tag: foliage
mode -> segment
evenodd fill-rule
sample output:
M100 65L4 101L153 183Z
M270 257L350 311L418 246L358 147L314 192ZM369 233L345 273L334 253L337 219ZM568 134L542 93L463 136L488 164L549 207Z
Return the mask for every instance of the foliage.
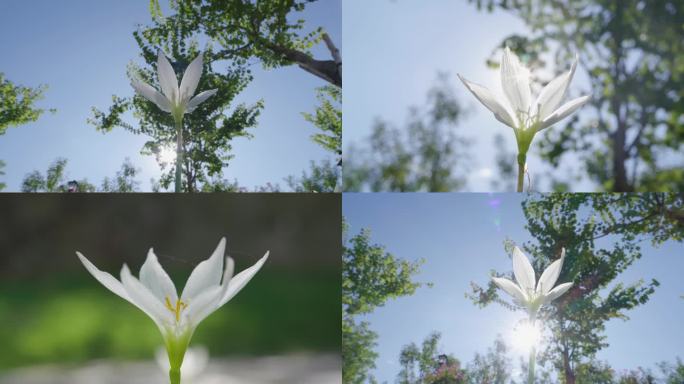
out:
M382 120L377 120L368 139L369 145L365 147L350 146L344 160L343 180L346 191L420 191L441 192L454 190L464 187L465 180L456 176L457 168L465 166L468 141L454 133L454 128L463 115L462 108L458 103L445 75L441 75L438 84L429 91L427 105L424 109L411 108L408 121L405 127L397 128Z
M97 192L97 188L86 179L67 181L66 168L68 160L64 158L58 158L49 166L44 176L40 171L36 170L26 175L22 182L21 191L25 193L48 192ZM98 192L137 192L139 183L135 178L138 175L139 171L131 162L126 158L120 169L113 178L105 177Z
M342 94L341 89L334 86L329 85L318 89L318 99L320 103L314 114L303 113L304 118L318 128L322 133L315 134L311 137L313 141L337 156L337 163L341 166L342 146L342 108L341 110Z
M205 35L222 48L215 53L219 59L243 62L251 58L257 58L266 68L271 68L297 64L303 69L314 74L339 87L342 85L341 59L337 50L329 46L334 60L314 60L309 50L325 36L321 27L304 34L305 22L298 14L305 10L306 5L317 0L258 1L240 0L169 0L169 6L175 13L165 19L183 23L189 27L193 33ZM152 16L158 19L163 18L159 0L150 0Z
M682 196L673 194L571 194L555 193L546 195L531 195L522 205L527 221L526 227L536 241L524 245L536 270L541 270L560 255L561 247L566 249L566 258L559 282L574 282L572 289L541 312L540 317L553 334L541 356L552 363L565 384L576 383L578 367L592 359L598 351L608 345L604 332L606 321L615 318L627 319L627 311L647 302L659 284L655 279L647 283L642 280L631 283L614 283L614 279L641 257L639 242L649 240L656 246L668 240L680 241L684 239L684 203ZM496 301L511 309L509 304L499 298L494 284L490 282L486 289L472 282L473 292L468 295L475 304L483 306ZM615 240L607 243L598 240L610 235Z
M423 261L411 262L398 258L387 252L383 246L371 243L370 230L364 229L344 243L342 258L342 305L343 315L342 340L343 382L357 384L374 381L369 372L375 365L374 361L377 355L373 350L377 336L369 327L368 323L356 321L355 316L371 313L376 308L384 305L387 300L401 296L412 295L421 284L412 280Z
M4 176L5 174L4 169L5 165L6 165L4 161L0 160L0 176ZM0 191L1 191L6 188L6 184L4 182L0 182Z
M438 332L434 332L424 339L420 348L414 343L406 344L401 350L399 360L401 370L397 377L397 384L459 384L466 383L465 373L460 367L460 362L452 356L444 354L439 351L438 344L441 336Z
M147 67L141 68L132 65L129 69L129 78L138 77L150 85L158 84L156 73L157 48L161 48L175 58L172 64L176 73L183 73L190 61L200 54L204 54L204 69L197 90L218 89L217 93L199 106L194 112L184 116L183 138L184 156L183 174L185 191L194 192L206 189L203 185L211 182L212 178L221 178L223 168L229 165L232 139L239 137L250 137L246 130L256 125L263 103L259 101L252 105L242 104L232 106L233 100L252 80L243 63L235 62L227 66L224 74L212 69L222 57L210 48L200 52L192 26L173 18L166 19L156 18L153 25L133 33ZM174 179L175 165L167 163L161 154L175 147L176 133L171 115L160 110L157 106L141 97L125 98L113 96L112 105L106 113L93 108L93 115L88 121L100 131L109 132L117 126L135 134L146 135L149 139L142 148L142 154L153 155L164 172L158 182L162 188L168 188ZM136 127L124 121L123 114L132 110L139 123Z
M36 88L32 88L16 85L6 79L4 74L0 72L0 135L4 134L7 128L24 124L31 122L36 121L45 110L35 107L35 103L43 98L44 93L47 88L46 86L40 86Z
M681 191L684 185L681 156L684 140L684 105L681 101L684 94L684 41L680 27L684 22L684 4L680 1L602 0L587 0L566 2L551 0L468 0L479 8L500 8L522 20L531 30L529 36L515 34L507 37L501 45L507 45L523 57L533 68L546 66L545 58L550 56L558 62L565 62L576 52L580 57L580 65L589 77L592 99L589 105L583 109L583 119L576 117L557 129L547 130L541 144L542 156L557 168L565 155L578 156L590 179L605 191ZM548 79L535 79L544 84Z
M293 192L340 192L341 186L341 182L340 167L332 164L327 159L319 165L311 161L310 168L311 174L303 172L301 178L296 178L292 176L286 178L286 183Z
M473 384L504 384L508 383L511 376L511 359L507 356L508 348L500 336L494 341L494 346L489 348L486 354L476 354L472 362L467 365L467 369L468 383Z

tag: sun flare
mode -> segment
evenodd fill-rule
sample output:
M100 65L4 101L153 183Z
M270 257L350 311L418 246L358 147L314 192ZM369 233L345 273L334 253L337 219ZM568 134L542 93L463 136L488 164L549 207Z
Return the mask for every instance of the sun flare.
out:
M170 147L162 147L159 152L159 158L160 162L168 164L175 162L176 157L176 153L174 149Z
M541 340L541 331L538 325L533 325L526 321L519 325L513 330L512 337L512 345L521 351L529 351L533 347L538 345Z

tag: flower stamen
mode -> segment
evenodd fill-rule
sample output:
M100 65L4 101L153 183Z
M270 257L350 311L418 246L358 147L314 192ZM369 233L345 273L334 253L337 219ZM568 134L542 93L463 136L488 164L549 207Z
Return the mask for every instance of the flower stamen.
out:
M175 306L172 305L170 300L168 296L165 299L165 305L168 310L175 314L176 321L179 322L180 320L180 313L187 307L187 303L186 303L179 299L177 299Z

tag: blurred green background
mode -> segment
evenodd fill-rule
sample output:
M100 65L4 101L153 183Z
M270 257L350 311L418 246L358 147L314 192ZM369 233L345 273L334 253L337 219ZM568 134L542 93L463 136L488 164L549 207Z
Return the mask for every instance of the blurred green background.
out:
M236 261L236 273L251 265L268 250L272 253L265 266L235 298L200 324L191 344L207 346L212 356L231 355L263 355L292 352L340 352L341 199L338 195L291 194L224 194L199 196L153 195L114 196L110 195L5 195L0 198L0 338L0 369L45 363L77 363L96 358L148 359L162 342L160 334L151 320L138 309L108 291L85 270L73 252L80 251L101 269L118 277L122 264L127 262L136 276L149 248L153 246L163 267L168 271L180 292L194 265L209 256L222 236L227 236L228 252Z

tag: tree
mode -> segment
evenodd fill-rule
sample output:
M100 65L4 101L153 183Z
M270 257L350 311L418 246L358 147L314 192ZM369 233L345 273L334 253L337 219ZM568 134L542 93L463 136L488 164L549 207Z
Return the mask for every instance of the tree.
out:
M65 170L68 160L64 158L58 158L50 165L44 175L36 170L26 175L22 183L21 191L25 193L48 192L94 192L96 188L85 179L77 181L75 180L67 182L66 179Z
M377 336L369 327L368 323L364 321L359 322L355 316L371 313L376 308L382 306L390 299L413 294L422 284L412 280L423 261L411 262L400 259L387 252L383 246L371 243L370 230L364 229L347 241L343 247L342 263L342 337L343 383L362 384L368 380L373 381L369 371L375 367L374 361L377 355L373 350ZM345 234L347 230L344 224Z
M497 337L493 347L489 348L486 354L476 354L472 362L468 364L466 371L468 378L468 383L473 384L507 384L511 376L511 364L510 357L507 356L508 348L501 337Z
M44 176L40 171L36 170L26 175L22 183L21 191L25 193L48 192L58 192L63 193L68 192L121 192L121 193L138 191L139 182L135 178L140 171L131 163L129 159L126 159L119 170L113 178L105 177L98 191L95 185L89 183L87 179L73 180L67 181L66 168L68 160L64 158L58 158L49 166Z
M455 190L463 187L466 180L457 176L458 170L466 164L468 140L457 135L454 131L455 126L462 117L463 111L458 103L445 75L440 75L438 84L429 91L427 107L423 109L411 107L406 127L397 128L382 120L377 120L368 139L369 145L365 147L350 146L345 155L343 178L346 191L420 191L441 192Z
M222 59L209 48L200 53L192 26L179 19L155 19L154 25L133 33L147 67L142 69L132 65L129 69L129 77L139 76L147 84L157 84L155 67L158 47L174 57L173 67L176 73L182 73L193 58L200 54L204 54L204 71L198 89L218 89L217 93L199 106L193 113L186 114L183 120L183 189L187 192L196 192L206 189L203 185L215 178L221 178L224 167L228 166L231 159L231 141L237 137L250 137L246 130L256 125L263 103L231 105L234 99L251 81L251 76L242 63L230 63L224 74L214 71L212 63ZM164 172L158 183L164 188L168 188L174 179L175 165L164 155L175 147L176 135L173 118L148 101L140 97L124 98L113 96L113 104L106 113L93 107L93 116L88 121L102 132L109 132L116 127L120 127L132 133L150 137L143 147L141 153L154 156ZM132 110L140 123L136 126L123 121L123 114Z
M296 178L292 176L286 178L286 183L293 192L340 192L341 185L340 180L341 176L340 167L332 164L328 161L324 161L319 165L313 162L310 163L310 168L311 174L303 172L301 178Z
M342 87L342 60L339 52L328 35L320 27L307 34L303 34L305 20L297 17L297 13L304 11L306 5L317 0L256 1L244 0L169 0L169 6L176 13L166 18L179 20L192 28L195 33L205 35L222 47L216 53L218 60L246 60L250 58L258 58L266 68L286 66L294 64L335 86ZM317 60L312 57L309 49L323 40L332 57L328 60ZM149 0L153 18L161 18L162 14L159 0Z
M4 74L0 72L0 135L4 134L7 128L24 124L35 121L41 116L44 111L43 109L35 107L35 103L43 98L47 86L40 86L36 88L32 88L16 85L6 79Z
M671 0L657 1L623 0L587 0L566 2L553 0L468 0L481 8L492 10L497 7L520 18L531 30L531 36L513 35L506 38L503 43L527 59L529 64L539 67L546 65L543 54L550 53L559 62L564 62L577 51L580 58L580 65L589 76L592 99L585 119L574 118L567 123L565 128L547 130L541 143L542 157L550 162L553 167L558 167L564 155L571 154L579 157L591 180L602 190L618 192L635 191L681 191L684 185L684 174L681 155L684 144L684 105L681 101L684 94L684 70L681 65L684 55L684 41L680 27L684 21L684 2ZM537 79L541 84L547 80Z
M655 280L646 283L642 280L627 284L613 282L617 276L641 257L639 242L649 239L655 247L666 241L682 241L684 237L684 199L681 195L657 193L647 194L573 194L556 193L545 195L533 195L523 202L523 211L527 220L526 227L536 241L526 243L524 247L533 258L535 270L559 257L562 247L568 251L559 281L574 282L572 289L540 312L540 318L551 332L551 337L542 355L554 366L565 384L577 383L578 367L592 359L598 351L608 345L604 332L606 322L613 318L627 319L627 312L634 307L645 304L660 284ZM472 283L473 291L468 295L475 304L482 306L497 302L510 309L510 304L498 298L495 284L491 282L486 288ZM615 240L611 245L596 241L607 236L613 236Z
M434 332L424 339L420 348L415 343L411 343L403 347L400 353L399 362L402 369L397 376L397 383L402 384L461 384L466 382L465 377L465 372L460 369L460 362L452 356L443 353L439 350L438 345L442 334Z

